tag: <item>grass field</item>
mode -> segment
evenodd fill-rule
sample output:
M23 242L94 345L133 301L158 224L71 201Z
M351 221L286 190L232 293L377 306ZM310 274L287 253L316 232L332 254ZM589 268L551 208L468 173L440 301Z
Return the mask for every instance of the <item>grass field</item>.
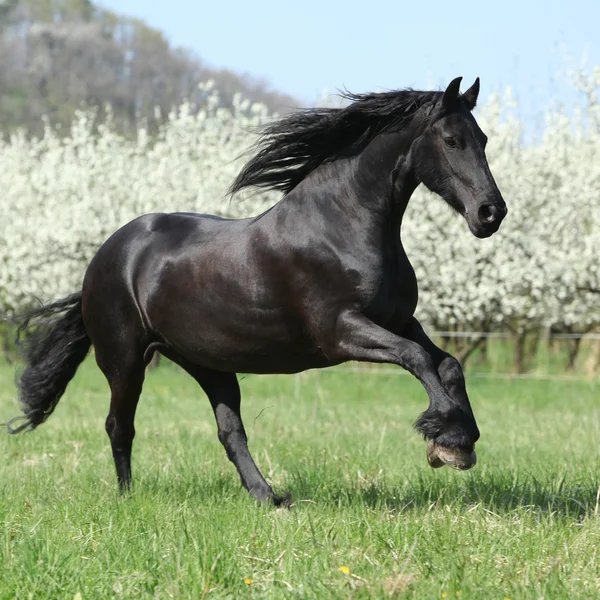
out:
M473 378L467 381L482 436L478 449L479 464L467 474L427 467L424 444L410 425L427 404L421 384L406 376L321 371L295 376L247 376L242 379L243 411L252 453L277 492L289 492L295 502L291 510L257 506L249 499L218 441L209 403L191 379L167 363L148 375L136 422L137 435L134 447L134 490L128 498L118 497L109 443L102 426L108 409L107 385L91 360L83 366L51 419L34 433L18 436L0 435L0 598L98 599L103 598L475 598L479 599L556 598L591 598L600 597L600 416L600 385L592 382L507 381ZM0 419L16 414L12 368L0 366Z

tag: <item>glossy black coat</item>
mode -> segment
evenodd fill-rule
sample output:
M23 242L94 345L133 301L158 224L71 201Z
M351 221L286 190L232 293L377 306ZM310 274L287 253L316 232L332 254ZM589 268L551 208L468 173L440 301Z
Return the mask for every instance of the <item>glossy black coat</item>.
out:
M81 293L26 316L24 328L37 319L53 319L47 334L35 344L20 385L27 426L35 427L47 418L92 343L97 361L111 387L111 404L107 424L120 485L125 488L131 479L130 460L136 408L147 364L156 350L181 366L203 387L213 405L220 439L246 487L256 499L278 501L250 457L240 413L240 395L236 373L293 373L355 360L399 364L421 380L431 402L415 426L429 440L428 455L430 465L469 468L475 463L474 445L479 435L458 361L432 344L414 316L418 298L417 281L401 242L402 217L414 189L423 182L464 216L472 233L483 238L495 233L507 211L484 156L486 140L471 113L477 98L479 82L460 96L458 78L443 92L400 92L360 96L346 109L302 112L268 128L259 151L242 171L231 190L254 186L281 189L285 195L277 205L255 218L232 220L188 213L144 215L126 225L109 238L89 264Z

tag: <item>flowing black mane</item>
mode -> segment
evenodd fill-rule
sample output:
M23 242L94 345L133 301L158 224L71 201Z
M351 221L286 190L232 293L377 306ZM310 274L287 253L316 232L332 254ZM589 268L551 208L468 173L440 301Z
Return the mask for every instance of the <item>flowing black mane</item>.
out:
M245 188L254 187L279 190L286 194L321 164L329 160L360 153L375 136L392 128L401 127L408 122L422 106L436 102L444 92L418 91L408 89L379 93L357 94L346 93L342 96L351 101L351 105L341 108L317 108L295 112L267 126L263 131L255 149L257 153L243 168L229 189L229 193L233 194Z

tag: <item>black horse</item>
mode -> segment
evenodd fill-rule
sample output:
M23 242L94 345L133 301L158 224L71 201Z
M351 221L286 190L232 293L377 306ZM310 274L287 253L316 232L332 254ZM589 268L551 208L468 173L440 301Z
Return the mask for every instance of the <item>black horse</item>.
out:
M430 465L468 469L476 463L474 444L480 437L458 361L432 344L413 314L417 305L417 281L400 239L402 218L411 195L421 182L463 216L474 236L485 238L497 231L507 211L485 157L486 138L471 113L479 93L479 79L463 94L459 94L460 77L443 92L401 91L347 96L351 103L344 108L303 110L266 126L254 155L231 186L231 194L252 186L280 190L284 195L281 201L258 217L236 220L186 213L144 215L122 227L105 242L88 266L80 293L24 315L19 330L29 332L25 367L18 385L25 423L12 432L35 428L48 418L93 343L96 359L111 388L111 403L106 424L121 490L130 486L134 418L148 363L156 350L182 367L201 385L213 407L220 439L249 493L258 500L278 502L249 453L240 411L240 393L236 373L293 373L355 360L398 364L422 381L431 403L414 425L428 441L427 455Z

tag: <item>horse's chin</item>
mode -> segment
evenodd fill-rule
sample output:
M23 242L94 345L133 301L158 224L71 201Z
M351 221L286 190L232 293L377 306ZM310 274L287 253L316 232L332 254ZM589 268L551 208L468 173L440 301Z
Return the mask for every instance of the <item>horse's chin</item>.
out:
M474 236L480 239L488 238L498 231L499 227L494 225L490 227L485 225L479 221L473 222L467 218L466 218L469 229Z
M475 237L479 238L480 239L485 239L490 237L496 232L492 231L474 231L472 228L471 231Z

